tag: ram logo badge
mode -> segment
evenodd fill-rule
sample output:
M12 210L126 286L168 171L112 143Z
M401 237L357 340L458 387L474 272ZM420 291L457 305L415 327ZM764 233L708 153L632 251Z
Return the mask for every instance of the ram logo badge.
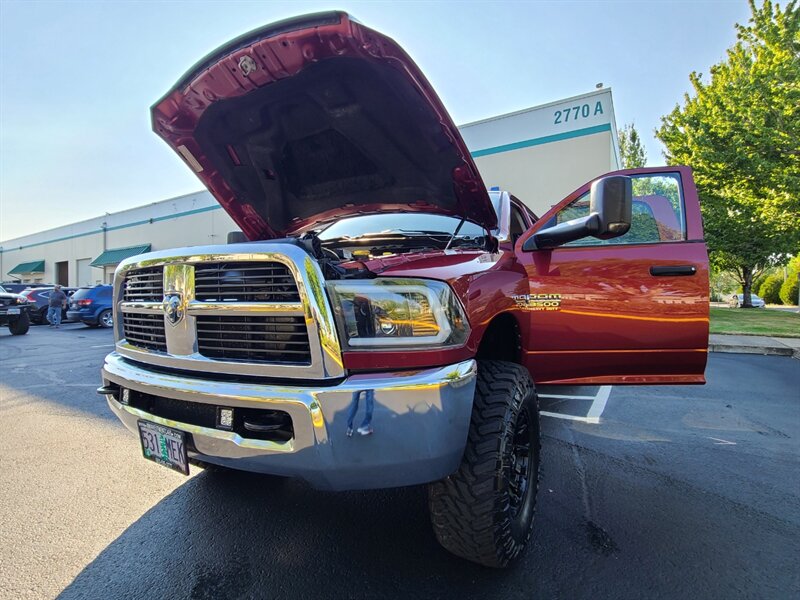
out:
M168 321L173 325L175 325L179 323L183 317L184 313L181 301L181 296L179 293L171 292L164 296L163 304L163 309Z

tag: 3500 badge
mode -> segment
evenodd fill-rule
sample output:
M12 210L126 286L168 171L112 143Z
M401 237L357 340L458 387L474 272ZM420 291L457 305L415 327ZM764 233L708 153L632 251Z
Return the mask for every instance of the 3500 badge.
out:
M560 310L561 302L561 294L526 294L524 295L513 295L512 297L518 307L524 310L535 311L556 311Z

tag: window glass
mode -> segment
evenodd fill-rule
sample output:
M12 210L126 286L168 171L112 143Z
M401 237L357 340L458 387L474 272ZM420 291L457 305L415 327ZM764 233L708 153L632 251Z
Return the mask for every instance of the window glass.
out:
M633 198L631 228L626 234L609 240L601 240L591 236L565 244L563 246L585 246L654 243L682 241L685 237L685 224L680 180L677 174L651 175L632 176ZM589 193L587 192L556 214L555 220L558 224L589 215Z
M515 240L527 230L527 226L521 211L519 207L511 203L511 209L510 228L509 232L513 241L517 241Z
M74 300L90 297L91 295L91 288L81 288L76 290L72 296L72 299L76 299Z
M417 231L434 232L448 235L454 232L460 223L460 219L448 216L423 213L386 213L351 217L335 222L318 235L321 241L345 236L354 237L367 234L395 232L413 232ZM485 235L483 228L473 222L465 221L459 231L459 235L467 235L475 237Z

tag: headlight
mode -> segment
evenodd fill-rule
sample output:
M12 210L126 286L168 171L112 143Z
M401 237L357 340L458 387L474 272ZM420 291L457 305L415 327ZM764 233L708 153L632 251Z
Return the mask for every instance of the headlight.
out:
M449 286L442 282L428 280L396 278L378 278L373 280L331 281L327 283L341 337L350 349L445 346L456 346L465 343L469 334L469 326L462 309Z

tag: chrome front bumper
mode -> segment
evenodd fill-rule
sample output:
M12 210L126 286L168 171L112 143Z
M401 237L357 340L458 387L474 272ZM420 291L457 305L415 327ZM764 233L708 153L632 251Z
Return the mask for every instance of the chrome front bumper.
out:
M463 453L469 425L476 379L476 362L471 360L448 366L416 371L354 375L333 386L306 387L261 383L228 382L154 372L115 353L106 356L102 374L104 386L111 384L156 396L229 407L281 410L289 414L293 422L294 438L284 443L244 438L233 432L182 423L158 417L120 403L110 394L106 396L110 408L131 431L138 432L137 421L143 419L185 431L191 435L195 451L189 454L204 461L241 470L303 478L319 489L347 490L391 487L418 484L438 480L455 471ZM373 434L347 436L347 419L353 405L353 393L360 390L374 390L374 411L371 422ZM355 429L364 421L366 399L362 393L354 421Z

